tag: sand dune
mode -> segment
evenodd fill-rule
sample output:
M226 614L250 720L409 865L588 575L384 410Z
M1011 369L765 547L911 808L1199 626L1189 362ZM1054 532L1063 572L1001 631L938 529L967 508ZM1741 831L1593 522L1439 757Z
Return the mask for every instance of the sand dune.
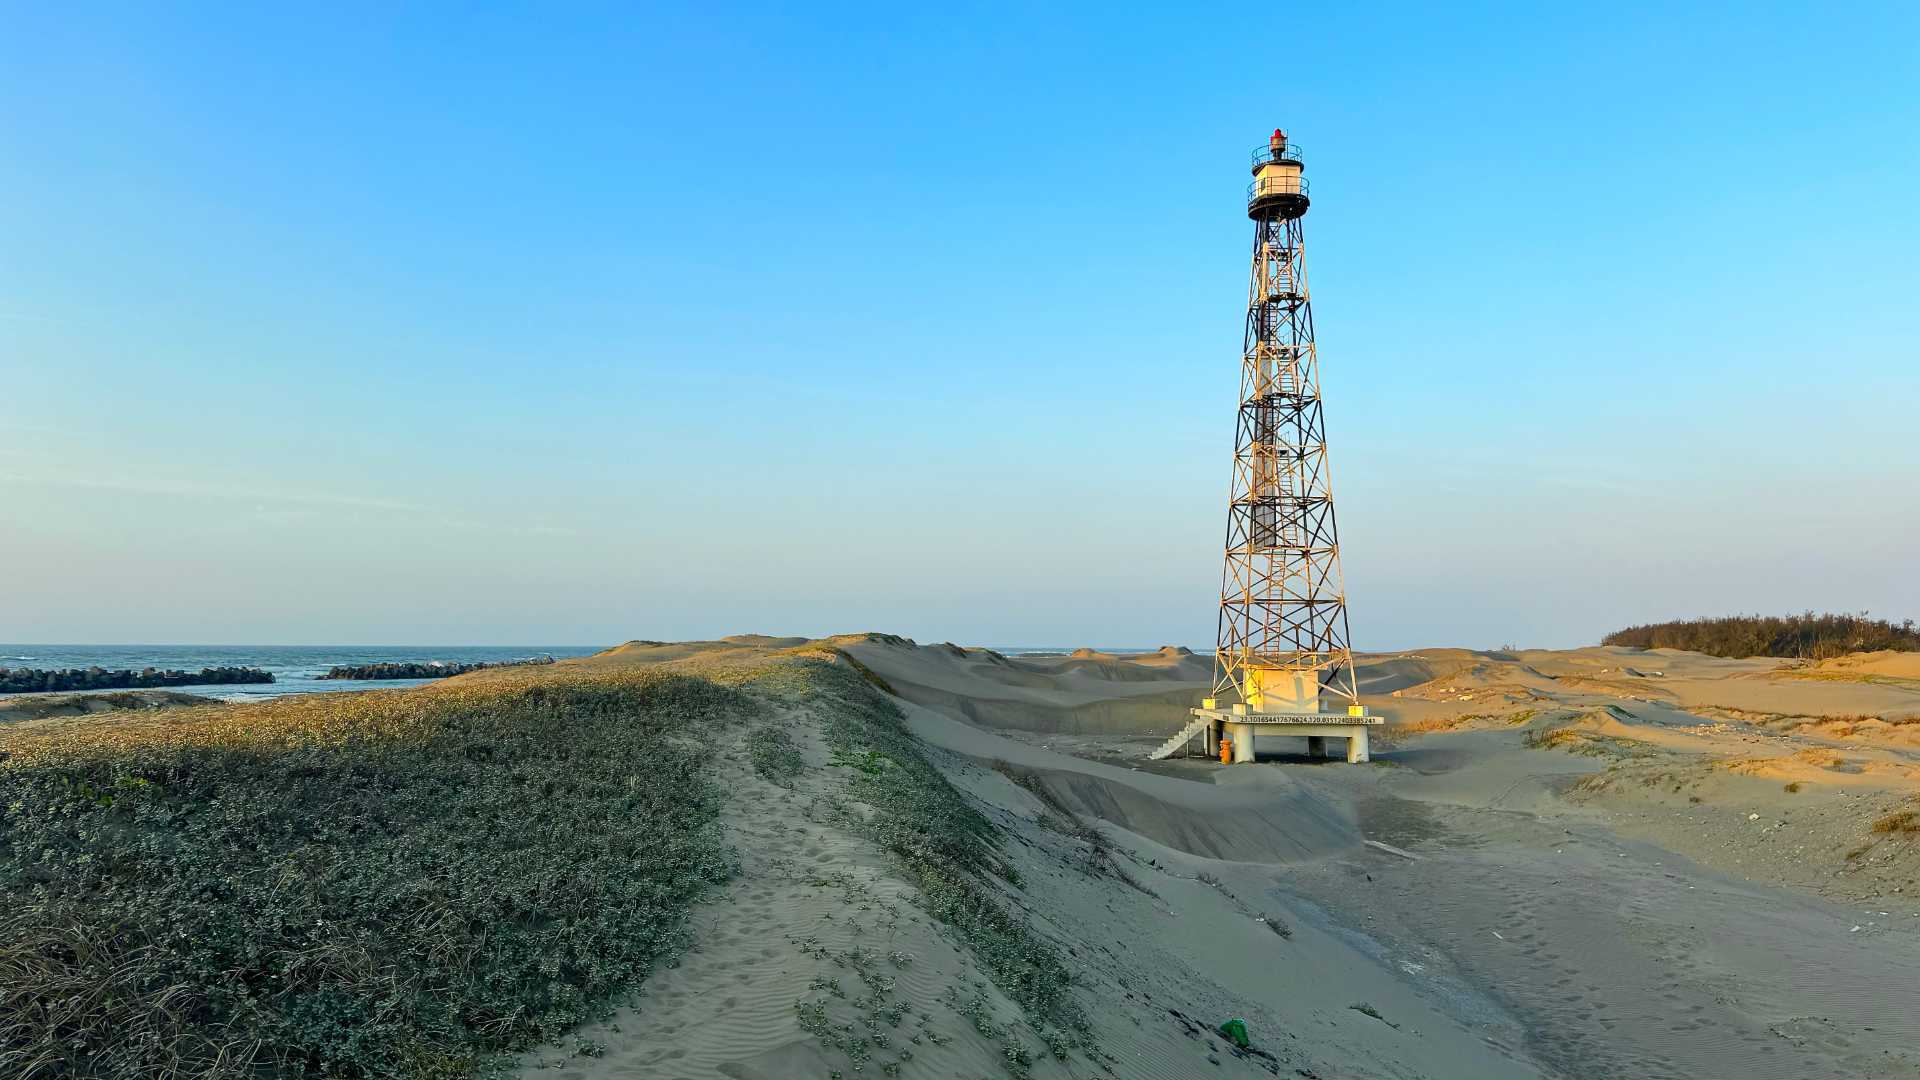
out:
M25 723L57 721L62 718L89 716L119 711L157 709L216 703L218 699L171 690L140 689L128 690L33 694L0 695L0 723Z
M1212 659L1173 648L1132 656L1109 656L1084 649L1065 657L1009 658L985 649L970 650L950 645L923 648L901 639L871 635L842 643L847 652L878 673L906 701L939 709L981 726L1077 733L1171 733L1184 723L1184 711L1212 681Z
M1007 761L1031 772L1057 800L1079 813L1118 825L1169 848L1197 856L1275 863L1301 860L1359 847L1362 840L1352 817L1279 773L1247 771L1239 783L1201 785L1181 778L1111 765L1009 739L993 732L957 722L931 708L911 707L907 715L912 730L928 743L978 760Z
M1814 666L1810 673L1819 676L1830 674L1871 675L1920 681L1920 653L1879 651L1837 657Z
M1208 659L1180 653L1012 658L985 650L861 634L831 642L897 695L926 754L999 828L1014 874L1006 898L1068 956L1098 1057L1037 1058L1015 1075L1137 1078L1247 1076L1492 1078L1553 1077L1920 1077L1920 1016L1910 1005L1920 970L1919 832L1873 832L1873 823L1912 804L1920 689L1905 686L1901 656L1814 667L1618 649L1501 653L1441 649L1364 658L1359 677L1391 722L1372 766L1306 760L1287 739L1263 740L1264 763L1224 767L1200 758L1147 764L1143 756L1212 682ZM610 1023L581 1033L600 1057L555 1047L526 1061L527 1074L579 1077L853 1077L852 1060L803 1028L797 1008L835 982L852 999L874 977L928 1007L882 1035L919 1038L901 1076L1005 1076L1001 1048L951 1002L968 1001L987 1023L1017 1030L1020 1017L881 853L819 813L837 774L808 716L793 717L810 765L791 792L768 785L744 765L749 730L728 731L713 747L728 786L754 793L729 822L745 871L728 896L695 917L698 946ZM581 663L631 665L778 648L777 639L633 644ZM1262 1055L1235 1054L1209 1029L1227 1016L1246 1017Z

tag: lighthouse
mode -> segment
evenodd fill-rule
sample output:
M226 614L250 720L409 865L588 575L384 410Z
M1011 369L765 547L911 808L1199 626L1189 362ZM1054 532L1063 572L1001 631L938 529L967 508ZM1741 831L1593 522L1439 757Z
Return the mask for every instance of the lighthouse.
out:
M1193 715L1211 751L1220 739L1231 739L1231 760L1254 761L1256 737L1305 736L1309 754L1323 755L1327 737L1346 738L1348 761L1368 760L1368 729L1382 722L1361 704L1353 664L1313 322L1304 258L1303 219L1311 205L1303 155L1297 145L1278 129L1253 153L1246 207L1254 232L1243 345L1223 574L1219 600L1215 688Z

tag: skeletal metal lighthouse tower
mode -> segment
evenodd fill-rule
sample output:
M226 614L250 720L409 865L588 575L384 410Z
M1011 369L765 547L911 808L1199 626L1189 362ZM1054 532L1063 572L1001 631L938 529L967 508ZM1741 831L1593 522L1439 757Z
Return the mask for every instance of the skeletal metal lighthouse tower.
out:
M1255 152L1247 209L1255 225L1217 645L1217 678L1214 694L1194 716L1215 722L1211 735L1232 738L1234 759L1251 761L1254 735L1307 735L1310 752L1322 751L1327 734L1349 738L1349 760L1366 759L1366 727L1378 722L1358 702L1331 489L1311 310L1303 257L1302 219L1310 205L1300 152L1276 129L1268 144Z
M1267 147L1255 152L1247 210L1255 225L1217 650L1216 696L1239 696L1256 712L1271 703L1317 713L1322 690L1350 705L1357 703L1331 489L1311 310L1303 256L1302 219L1310 204L1300 153L1276 130Z

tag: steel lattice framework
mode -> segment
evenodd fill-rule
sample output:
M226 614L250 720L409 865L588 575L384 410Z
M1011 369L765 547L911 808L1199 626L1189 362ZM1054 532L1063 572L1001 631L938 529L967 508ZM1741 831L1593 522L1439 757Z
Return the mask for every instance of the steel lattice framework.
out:
M1312 677L1321 692L1353 705L1358 703L1332 494L1311 309L1305 271L1302 221L1308 202L1298 151L1277 134L1273 144L1255 153L1255 181L1249 192L1249 215L1255 224L1225 560L1218 627L1216 696L1250 699L1263 680L1297 675Z

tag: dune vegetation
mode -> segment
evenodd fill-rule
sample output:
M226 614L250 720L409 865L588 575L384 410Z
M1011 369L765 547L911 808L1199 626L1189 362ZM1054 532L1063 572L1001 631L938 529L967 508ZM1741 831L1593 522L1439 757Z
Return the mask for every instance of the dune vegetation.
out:
M255 705L188 708L0 732L0 1076L19 1077L468 1077L603 1015L687 946L688 909L735 874L738 861L717 821L730 794L709 778L705 759L716 730L777 731L772 718L803 712L819 724L847 794L870 809L843 822L895 858L921 892L925 909L966 944L1055 1054L1065 1054L1084 1023L1061 958L1002 897L1012 870L997 853L998 831L925 759L895 705L839 649L823 642L737 663L630 665L591 662L495 669L414 689L290 697ZM778 784L806 766L790 739L760 739L752 767ZM1022 1075L1025 1050L1009 1047L1009 1070Z
M1051 1056L1064 1060L1079 1045L1088 1020L1070 992L1072 976L1058 947L1035 931L1022 913L1005 902L1003 883L1019 885L1019 875L999 851L1000 831L926 758L882 678L836 645L878 637L852 634L787 650L774 662L715 668L713 677L816 716L848 798L870 809L865 813L839 812L840 824L889 853L921 893L920 907L959 938L1002 992L1019 1007ZM782 740L755 755L755 769L772 780L798 765ZM1008 1040L1004 1064L1014 1077L1026 1076L1030 1051Z
M1866 614L1805 614L1781 616L1744 615L1671 621L1631 627L1606 635L1601 644L1649 649L1664 648L1692 651L1725 658L1778 657L1821 660L1856 652L1883 650L1920 651L1920 629L1911 618L1898 624Z
M730 874L729 852L713 821L722 794L704 779L688 727L744 711L742 692L686 675L627 671L615 677L509 681L404 692L300 697L123 719L75 720L46 733L0 732L0 1075L12 1077L465 1076L493 1054L550 1038L595 1013L679 949L686 907Z
M1019 876L997 851L997 830L921 754L918 741L905 729L898 707L842 668L813 672L811 694L828 696L826 738L838 761L851 765L849 792L878 811L870 818L850 823L900 860L923 895L925 910L964 939L1002 991L1020 1006L1055 1057L1063 1059L1087 1021L1069 993L1071 976L1059 952L1030 928L1024 918L1001 900L992 878L1019 884ZM1022 1064L1017 1048L1012 1063Z

